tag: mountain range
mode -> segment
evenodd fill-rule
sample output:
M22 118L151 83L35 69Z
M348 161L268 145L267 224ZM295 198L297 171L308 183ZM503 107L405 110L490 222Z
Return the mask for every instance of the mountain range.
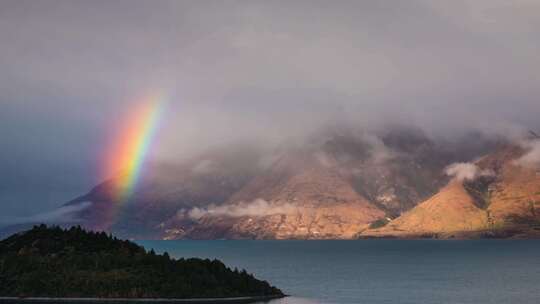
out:
M262 145L248 142L217 146L184 161L172 163L148 163L134 193L124 202L115 201L115 184L120 175L105 181L81 196L65 204L62 208L69 208L71 221L90 229L110 231L123 237L145 239L316 239L393 238L419 238L540 237L540 139L532 133L518 140L486 136L478 132L471 132L457 140L441 140L432 138L419 129L400 126L394 127L369 132L350 128L336 128L324 130L301 140L293 140L268 148Z

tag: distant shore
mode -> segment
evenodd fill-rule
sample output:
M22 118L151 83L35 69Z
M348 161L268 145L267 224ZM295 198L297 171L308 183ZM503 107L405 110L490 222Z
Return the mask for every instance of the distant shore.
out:
M18 304L22 303L41 304L61 303L70 304L92 304L96 303L103 304L133 304L131 303L143 304L147 303L152 304L170 303L193 304L241 304L252 303L260 301L265 301L287 297L284 295L270 295L268 296L238 297L220 298L202 298L180 299L156 298L62 298L40 297L28 297L24 298L20 297L0 297L0 303L10 304L8 303Z

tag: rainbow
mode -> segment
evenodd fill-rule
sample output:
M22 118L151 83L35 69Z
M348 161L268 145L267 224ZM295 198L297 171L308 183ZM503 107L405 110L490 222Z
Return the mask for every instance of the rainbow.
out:
M117 202L123 202L127 201L133 192L136 185L140 177L144 162L151 146L157 128L162 115L165 103L165 98L161 95L155 94L141 99L130 112L126 119L122 121L117 133L111 145L112 149L108 153L105 168L105 173L108 178L113 177L113 184L112 199Z

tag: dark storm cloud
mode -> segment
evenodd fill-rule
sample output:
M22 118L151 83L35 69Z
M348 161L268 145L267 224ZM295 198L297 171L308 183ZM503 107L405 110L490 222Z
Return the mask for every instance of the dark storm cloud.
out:
M499 133L522 128L538 128L540 112L540 1L528 1L185 1L8 1L0 2L0 125L2 184L12 186L0 188L1 211L26 214L32 205L37 211L55 206L84 191L99 179L97 170L108 134L130 107L134 96L156 89L166 91L170 100L158 140L157 155L169 158L182 157L194 150L218 142L252 137L278 139L284 134L300 136L324 124L345 120L366 125L383 124L387 122L415 124L431 132L448 134L472 127Z

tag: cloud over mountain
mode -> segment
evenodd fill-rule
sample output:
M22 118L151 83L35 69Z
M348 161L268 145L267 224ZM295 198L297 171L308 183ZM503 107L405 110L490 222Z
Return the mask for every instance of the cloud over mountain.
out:
M23 217L16 217L0 218L0 226L3 225L30 224L36 223L62 223L79 222L80 220L77 215L77 212L81 211L90 207L93 204L90 202L83 202L77 205L67 206L63 206L57 209L52 211L29 216Z
M286 140L300 142L327 125L345 124L373 130L391 124L415 125L434 138L455 137L476 128L488 133L506 133L511 129L540 129L538 99L540 88L538 73L540 69L540 2L531 0L411 1L269 1L170 1L120 0L104 3L62 0L36 1L5 0L0 3L0 41L5 42L0 49L0 156L1 184L7 186L0 194L2 213L25 214L34 207L46 211L106 178L99 173L110 134L116 131L118 120L131 112L140 95L159 89L167 96L168 106L155 141L148 153L151 160L179 162L216 145L247 140L258 140L261 146L275 146ZM202 163L194 171L211 170L213 165ZM387 155L382 152L375 155L384 159Z
M464 162L459 163L454 163L450 165L445 168L445 174L454 178L459 181L470 181L475 179L480 176L491 176L495 174L489 170L481 170L476 164L472 163Z
M257 199L251 202L242 202L234 204L230 204L219 206L214 205L204 208L195 207L189 210L180 210L177 214L177 216L182 217L187 216L194 220L198 220L205 216L223 216L232 217L255 216L266 216L278 214L291 214L296 212L299 210L294 205L286 203L282 204L270 203L262 199Z
M522 145L526 150L525 154L516 161L519 165L534 168L540 168L540 140L536 139L537 140L533 140L527 141L522 143Z

